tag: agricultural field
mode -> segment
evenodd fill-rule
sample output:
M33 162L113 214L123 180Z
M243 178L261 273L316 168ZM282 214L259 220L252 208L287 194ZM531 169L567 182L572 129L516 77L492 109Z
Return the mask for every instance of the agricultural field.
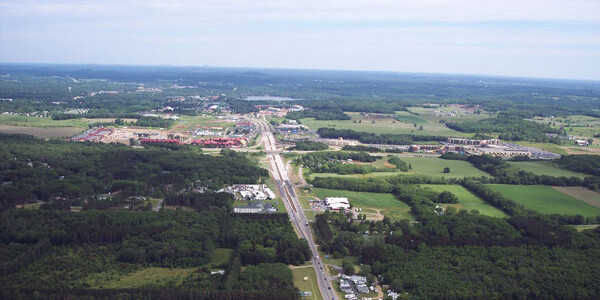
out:
M397 134L404 133L408 134L425 135L460 136L469 137L473 134L463 133L447 128L444 123L439 123L440 118L436 117L425 117L412 115L408 115L404 112L398 116L401 120L395 120L391 117L381 118L372 118L372 116L365 116L358 113L351 113L346 113L351 116L352 120L316 120L312 118L301 119L302 123L311 129L316 130L322 127L329 127L337 129L349 129L361 132L365 132L379 134ZM423 130L419 130L419 126L423 126ZM413 124L417 124L416 128Z
M539 123L548 124L555 128L559 128L563 127L568 135L573 135L577 137L584 138L593 138L594 134L597 134L600 129L600 118L590 117L592 116L576 115L570 115L572 116L564 117L551 118L545 117L537 117L528 120L534 121Z
M578 199L591 205L600 208L600 194L597 192L591 190L584 187L575 186L569 187L561 187L557 186L553 188L574 198Z
M459 200L459 204L442 204L442 206L447 207L454 207L458 210L465 209L470 211L473 210L477 210L483 215L500 218L507 217L505 213L498 209L485 203L481 199L474 195L463 187L459 185L432 185L424 184L420 186L431 189L436 192L440 192L447 191L452 193L457 196Z
M549 161L524 161L522 162L510 162L510 164L520 168L525 171L531 172L538 175L546 175L560 177L575 177L582 178L590 175L574 172L569 170L563 169L559 166Z
M573 215L578 214L587 217L592 217L600 215L600 209L580 200L566 194L550 186L532 185L517 185L489 184L488 186L493 190L500 193L505 197L514 201L528 208L539 212L543 214L558 214Z
M394 197L392 194L381 193L359 192L340 190L325 189L319 188L314 188L313 191L318 198L323 199L326 197L347 197L350 203L353 207L357 207L365 209L364 213L368 216L372 214L381 214L393 220L409 219L413 220L413 217L410 213L410 206Z
M46 139L53 138L64 138L73 136L85 130L85 129L78 127L34 127L24 126L4 125L0 125L0 133L9 134L24 134Z
M290 268L293 274L293 278L294 286L298 288L300 292L310 292L313 294L310 296L301 297L304 299L323 299L321 295L313 268L309 266L310 267L296 267ZM308 281L303 279L308 276Z

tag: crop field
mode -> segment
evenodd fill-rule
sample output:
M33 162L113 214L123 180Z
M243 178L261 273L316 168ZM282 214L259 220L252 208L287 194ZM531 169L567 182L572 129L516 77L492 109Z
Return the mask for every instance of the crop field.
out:
M500 193L504 196L528 208L544 214L561 214L572 215L579 214L585 217L592 217L600 215L600 209L580 200L559 191L550 186L532 185L516 185L488 184L491 189Z
M312 129L316 130L322 127L329 127L337 129L349 129L361 132L365 132L379 134L398 134L402 133L420 135L464 136L467 137L472 135L470 134L462 133L448 128L433 117L428 119L420 116L408 115L401 115L398 117L405 120L398 121L391 118L369 118L356 113L347 113L353 118L350 120L316 120L312 118L306 118L301 120L302 123ZM418 129L422 124L423 130ZM416 122L417 126L413 126Z
M538 175L547 175L561 177L561 176L570 177L575 177L582 178L586 176L586 174L574 172L569 170L563 169L551 162L543 161L525 161L521 162L510 162L510 164L516 166L525 171L528 171Z
M497 217L501 218L506 217L506 214L500 210L494 207L487 204L460 185L429 185L425 184L420 186L424 187L429 188L436 192L448 191L452 193L457 196L459 200L459 204L445 204L442 206L450 206L454 207L458 209L474 210L478 210L480 214L489 216L493 217Z
M35 127L25 126L3 125L0 124L0 133L11 134L23 134L30 135L34 136L38 138L61 138L70 137L75 135L85 130L79 127Z
M91 287L102 288L116 289L129 288L138 288L146 286L179 286L184 278L197 269L198 268L171 268L147 267L136 271L132 273L121 275L101 273L94 274L85 279L93 286Z
M383 215L395 220L406 219L414 219L410 213L410 206L394 197L392 194L363 192L358 192L343 190L335 190L329 189L313 188L315 195L321 199L328 197L344 197L348 198L351 205L355 207L365 208L371 210L379 211Z
M578 186L566 187L555 186L553 188L563 193L587 203L593 206L600 208L600 194L587 188Z
M473 177L490 176L489 174L476 168L466 161L452 160L447 160L436 157L408 157L400 156L401 159L412 166L412 171L408 173L429 175L452 178ZM445 167L450 167L450 173L443 173Z
M298 288L300 292L311 292L312 294L311 296L301 297L304 299L323 299L319 290L318 285L314 271L313 267L296 267L291 269L293 274L293 278L294 286ZM308 276L308 281L303 279Z

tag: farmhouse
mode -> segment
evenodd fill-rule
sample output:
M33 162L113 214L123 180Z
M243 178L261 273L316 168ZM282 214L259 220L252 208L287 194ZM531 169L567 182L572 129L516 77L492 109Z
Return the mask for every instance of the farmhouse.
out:
M344 209L348 209L350 208L350 204L347 197L326 197L325 199L325 203L327 207L331 210L336 210L338 211Z

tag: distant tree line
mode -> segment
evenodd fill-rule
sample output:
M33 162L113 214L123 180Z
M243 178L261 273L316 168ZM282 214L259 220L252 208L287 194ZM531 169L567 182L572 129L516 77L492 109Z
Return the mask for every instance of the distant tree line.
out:
M355 139L363 143L370 144L380 144L403 145L409 145L416 142L427 141L443 141L447 140L447 137L441 136L414 135L408 134L385 134L377 135L372 133L360 132L348 129L344 129L340 130L332 128L319 128L317 132L322 138L334 138Z
M564 130L556 129L546 124L523 120L521 117L504 114L497 117L475 121L459 122L450 122L445 124L448 128L463 132L472 133L499 133L498 139L513 141L521 141L548 142L561 143L563 139L557 138L549 138L544 134L550 133L566 135Z
M326 150L330 147L327 144L320 142L308 140L304 140L306 141L295 141L295 146L291 149L295 150L304 151L313 151Z
M289 112L286 116L286 118L296 120L304 118L314 118L317 120L350 120L351 117L340 110L328 109L318 109L320 110L312 109L308 109L306 110Z

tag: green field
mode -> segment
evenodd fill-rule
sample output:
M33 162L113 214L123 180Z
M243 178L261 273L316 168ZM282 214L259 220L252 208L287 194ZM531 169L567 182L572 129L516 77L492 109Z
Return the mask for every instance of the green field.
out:
M405 123L420 124L418 125L424 124L428 124L428 121L425 120L417 116L411 115L397 115L399 116L395 116L394 119L399 122Z
M426 175L450 178L479 177L483 176L490 177L489 174L476 168L466 161L440 159L439 157L412 157L399 155L399 157L408 164L410 164L413 169L408 172L374 172L366 174L351 174L341 175L333 173L313 173L309 174L305 173L305 178L309 179L313 179L316 177L351 177L362 178L386 176L401 175ZM445 167L450 167L450 173L443 173ZM384 158L383 160L378 160L377 162L388 161Z
M293 274L294 286L298 288L300 292L305 292L307 291L312 293L312 296L302 297L305 299L323 299L320 293L313 267L303 267L301 268L295 268L291 269ZM308 277L308 280L304 280L304 277Z
M510 162L510 164L516 166L525 171L528 171L538 175L545 175L561 177L563 176L568 177L575 177L582 178L586 176L586 174L579 173L563 169L551 162L545 161L524 161L522 162Z
M343 190L334 190L330 189L314 188L314 192L316 196L322 199L326 197L347 197L349 200L351 205L357 207L378 210L380 210L381 214L395 220L404 219L413 219L413 217L410 213L410 206L403 202L397 199L391 194L380 193L358 192Z
M600 209L593 206L554 189L550 186L532 185L515 185L489 184L488 187L500 193L504 196L528 208L544 214L561 214L572 215L579 214L585 217L592 217L600 215Z
M212 129L216 131L226 130L225 129L234 125L234 122L229 122L224 119L220 119L214 116L181 116L179 120L171 127L171 130L178 131L193 131L201 128L208 129Z
M312 118L301 119L302 123L312 129L316 130L322 127L329 127L339 129L349 129L361 132L365 132L378 134L401 133L421 135L463 136L472 136L472 134L464 133L447 128L444 123L439 123L440 118L409 115L405 113L398 116L399 120L395 120L391 117L387 118L380 118L372 119L368 116L364 116L357 113L346 113L351 116L352 120L316 120ZM423 130L418 129L422 124ZM413 126L416 122L417 126Z
M474 210L478 210L480 214L489 216L502 218L508 216L500 210L499 210L494 207L487 204L460 185L431 185L423 184L422 187L429 188L436 192L448 191L456 195L459 200L459 204L449 204L443 206L450 206L454 207L458 209Z
M473 177L490 176L489 174L474 167L469 163L465 161L441 159L437 157L408 157L400 156L401 159L412 166L412 171L407 174L415 173L417 174L432 175L451 178ZM444 167L450 167L450 173L443 173Z
M564 155L568 154L565 148L555 144L549 143L541 143L525 141L515 141L514 143L522 146L539 148L550 152L562 155Z
M225 248L215 248L212 259L210 263L211 267L225 267L230 260L232 255L234 251L233 249Z

